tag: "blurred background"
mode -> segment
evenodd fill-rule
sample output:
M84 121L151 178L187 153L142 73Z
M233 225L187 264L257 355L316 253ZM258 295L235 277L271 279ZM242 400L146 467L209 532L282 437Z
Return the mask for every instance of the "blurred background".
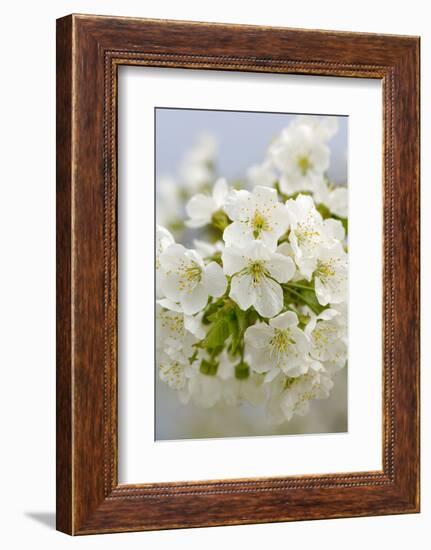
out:
M274 138L299 114L254 112L156 108L156 178L176 175L185 155L196 143L200 135L209 135L214 137L217 145L217 170L219 175L231 179L241 179L245 177L247 169L252 165L259 164L264 160L266 149ZM328 174L333 183L347 183L347 162L348 116L337 116L338 124L338 132L329 143L331 150L331 164Z
M229 181L246 180L247 171L251 166L263 163L268 145L299 113L277 113L155 108L155 129L156 153L155 160L157 223L164 224L164 216L171 218L176 214L180 218L184 218L184 204L178 200L178 180L184 167L184 160L203 136L211 138L215 147L214 173L216 177L224 177ZM335 376L333 389L328 400L312 400L308 414L303 417L295 416L288 422L275 426L269 423L262 407L217 405L210 409L202 409L192 404L183 405L179 400L177 394L155 375L155 440L194 439L216 437L260 436L348 432L348 380L346 367ZM331 162L328 175L333 184L347 184L348 116L337 116L338 130L328 144L331 150ZM174 229L175 237L186 246L190 246L194 238L199 238L199 230L186 230L176 234Z
M210 409L202 409L190 403L184 406L178 399L177 392L171 389L156 376L155 399L156 414L155 419L155 440L164 440L235 437L329 433L348 432L347 367L339 372L334 378L334 386L328 399L324 400L313 400L310 404L310 410L308 414L302 417L294 416L291 420L280 425L271 425L264 413L264 406L255 407L245 404L238 406L217 405Z

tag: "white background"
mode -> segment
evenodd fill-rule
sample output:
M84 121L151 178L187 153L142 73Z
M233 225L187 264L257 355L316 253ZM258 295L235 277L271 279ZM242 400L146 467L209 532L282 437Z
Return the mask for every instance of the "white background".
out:
M380 82L367 80L256 74L237 74L209 71L191 71L136 67L120 68L119 99L119 323L119 414L120 482L138 483L142 482L197 480L375 470L382 469L381 452L381 344L382 189L380 185L382 170L382 91ZM348 433L301 436L257 437L154 442L154 363L147 343L153 341L154 317L152 286L144 283L153 264L154 251L147 237L145 247L141 237L152 235L154 226L153 150L154 110L155 105L260 111L282 111L348 114L349 250L349 394ZM363 214L367 211L367 223L363 224ZM367 407L362 406L367 394ZM213 457L227 457L221 461Z
M0 403L1 441L1 542L3 547L56 549L71 548L200 548L213 549L237 545L258 549L267 546L361 550L365 547L401 549L414 545L415 549L428 548L431 517L430 386L431 338L423 338L422 371L423 400L422 414L423 436L422 515L351 519L163 532L97 536L73 539L53 531L54 493L54 452L55 312L54 301L55 199L55 18L71 12L96 13L345 30L413 34L422 35L422 122L422 151L431 151L431 108L428 100L431 95L431 36L427 3L420 0L347 3L343 1L282 2L267 0L263 3L223 0L212 2L192 1L82 0L35 3L16 0L2 6L2 75L0 124L2 139L0 222L1 248L1 358L2 378ZM423 251L423 335L431 332L430 300L431 260L431 217L427 214L431 206L430 161L423 155L422 233Z

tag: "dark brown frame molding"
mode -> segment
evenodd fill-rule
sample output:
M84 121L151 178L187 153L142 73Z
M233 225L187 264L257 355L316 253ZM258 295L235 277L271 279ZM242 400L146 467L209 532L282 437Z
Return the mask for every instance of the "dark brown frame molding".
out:
M57 529L70 534L81 534L404 513L419 512L419 38L414 37L123 18L73 15L57 20ZM383 328L383 471L289 477L130 485L118 485L117 473L117 268L116 213L117 187L117 66L128 65L333 76L380 79L383 85L384 139L383 185L384 205Z

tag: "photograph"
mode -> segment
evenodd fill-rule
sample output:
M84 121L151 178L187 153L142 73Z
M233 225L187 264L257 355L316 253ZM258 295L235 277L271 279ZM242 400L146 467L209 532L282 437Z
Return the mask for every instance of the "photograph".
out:
M1 88L2 174L1 366L1 539L4 550L182 550L264 550L281 545L289 550L350 550L427 548L431 522L431 444L431 368L431 259L431 165L425 158L431 147L431 32L428 3L381 1L280 2L89 0L58 0L54 2L6 2L2 7L3 81Z
M155 311L156 327L155 440L167 440L348 432L347 356L348 348L348 116L338 115L238 111L155 107Z

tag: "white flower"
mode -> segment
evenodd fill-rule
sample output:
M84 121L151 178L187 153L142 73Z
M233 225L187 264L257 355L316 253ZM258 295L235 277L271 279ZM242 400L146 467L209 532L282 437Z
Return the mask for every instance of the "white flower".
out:
M343 246L339 242L328 249L322 249L319 254L314 273L316 297L321 305L327 305L328 303L337 304L346 301L347 295L347 281L348 268L347 255L344 251Z
M200 340L205 337L205 331L202 324L203 311L201 311L195 315L185 315L182 310L181 305L171 301L166 298L162 298L161 300L157 300L156 311L156 318L160 309L159 306L169 311L165 314L168 315L174 313L180 314L180 318L185 329L189 331L194 336Z
M202 240L194 239L193 242L194 247L199 254L200 254L202 258L209 258L213 256L218 253L222 253L224 249L225 245L222 241L218 241L213 244Z
M268 187L272 187L276 181L277 177L274 171L271 161L266 160L261 164L252 166L248 169L247 174L247 179L253 188L258 185Z
M211 223L213 214L222 208L225 199L229 190L227 182L224 178L219 178L213 186L212 196L206 195L200 193L193 196L186 205L186 211L190 219L185 222L188 227L197 228Z
M156 281L156 294L159 298L161 295L160 283L158 274L160 269L160 256L166 248L175 242L173 237L169 231L165 228L157 224L156 229L155 250L156 248L155 257Z
M164 251L167 247L174 243L175 241L171 233L167 229L160 225L156 225L156 257L155 261L156 265L156 269L160 269L160 256Z
M313 200L310 196L303 195L299 195L295 200L291 199L286 202L286 206L291 224L291 230L289 236L289 241L292 247L296 262L302 273L307 280L310 280L312 274L316 267L318 254L322 248L333 246L337 241L344 237L344 230L340 221L331 219L323 220L321 215L316 209Z
M227 245L232 244L242 246L254 240L260 240L272 250L276 249L278 240L286 231L289 225L289 219L284 205L278 201L277 190L257 185L251 193L245 190L231 192L226 199L224 209L228 216L233 222L224 230L223 239Z
M319 117L301 116L295 119L281 134L269 148L269 156L281 173L279 185L282 192L289 195L299 191L312 190L322 179L329 166L330 158L330 150L326 143L337 130L337 122L335 118L323 119Z
M197 337L186 328L185 317L182 313L165 309L158 304L156 306L156 363L158 370L160 379L165 382L173 389L177 390L181 401L186 402L188 398L188 379L192 374L192 372L189 360L194 351L193 344L197 341Z
M241 309L246 310L252 305L260 315L268 318L277 315L283 307L283 292L279 283L285 283L289 281L295 272L295 266L292 259L281 254L271 252L263 243L256 241L248 244L241 248L234 246L226 247L222 255L223 268L225 273L232 276L230 294L231 299L235 301Z
M330 191L327 201L327 205L330 211L337 216L344 218L347 218L348 214L348 195L347 188L339 186Z
M329 210L333 214L342 218L347 218L348 214L348 194L347 187L343 186L329 186L326 182L322 182L315 190L314 195L315 202L324 204Z
M201 133L198 137L192 148L188 152L185 159L191 163L195 163L208 164L213 162L215 158L217 151L217 142L216 138L212 135L207 133Z
M338 122L337 117L331 116L324 117L320 116L304 115L298 115L291 124L292 129L300 127L313 134L314 139L326 142L334 136L338 130Z
M280 424L287 420L291 420L294 415L304 416L308 412L310 401L314 399L324 399L328 398L333 385L332 379L324 372L318 372L311 371L301 376L294 378L279 376L274 379L271 383L267 409L271 419L275 424Z
M260 375L251 371L248 377L242 380L243 379L232 378L225 382L222 387L223 398L227 405L231 406L246 403L254 406L258 406L264 402L265 398L263 383L263 377Z
M189 152L185 155L180 168L180 174L182 182L188 193L194 194L204 186L212 182L214 178L214 173L213 168L217 144L213 136L206 134L202 134Z
M226 289L227 282L222 269L215 261L206 265L196 251L187 249L183 246L178 244L172 244L160 256L160 286L165 296L170 300L180 304L184 314L192 315L200 311L206 306L209 296L216 297L223 295Z
M345 326L342 322L340 312L330 308L325 310L317 316L311 313L311 318L306 327L305 332L309 337L311 344L310 354L315 359L322 362L330 361L339 364L344 364L347 357L347 348L345 340Z
M281 254L292 259L292 261L295 261L295 256L294 252L290 243L286 241L285 241L277 247L276 252ZM290 280L293 282L303 280L304 276L303 275L299 269L296 269L294 274Z
M166 226L170 226L180 220L184 206L181 196L179 184L172 178L168 176L165 176L158 179L156 186L157 197L156 204L156 215L157 223Z
M210 408L217 404L222 397L222 380L216 376L203 374L196 370L193 375L190 377L188 389L189 389L191 401L200 408Z
M195 351L194 344L205 335L203 328L199 319L187 316L182 313L165 309L157 304L156 309L156 363L158 367L161 379L167 382L171 387L178 386L176 389L180 389L180 382L188 372L186 367L190 366L190 359Z
M157 302L156 311L156 361L160 379L170 387L178 392L179 398L182 403L187 403L191 398L190 382L196 375L196 370L190 361L196 350L194 344L206 335L201 322L202 313L196 316L189 316L177 311L177 306L165 299L159 301L165 306L172 306L174 309L166 309Z
M340 344L338 344L341 349L341 353L336 355L335 360L328 360L323 363L325 371L331 376L335 375L338 371L346 366L348 357L347 354L348 345L347 322L347 302L343 302L338 304L331 304L331 309L337 312L339 314L333 318L333 322L337 325L339 332L339 340Z
M247 348L247 358L252 369L259 373L266 373L265 381L269 382L282 372L291 376L297 376L306 372L309 367L306 357L310 349L310 343L306 335L298 326L298 317L293 311L287 311L270 320L269 323L258 323L248 328L245 333L245 340Z
M190 395L189 388L189 380L194 374L192 367L189 365L171 357L167 353L160 352L158 360L158 370L160 379L164 382L171 388L177 391L181 402L186 404L189 400Z
M217 375L223 382L222 388L223 398L227 405L238 405L245 402L255 406L262 404L265 398L263 388L263 376L253 372L245 363L239 363L237 358L234 362L230 357L225 349L218 359L219 363Z

